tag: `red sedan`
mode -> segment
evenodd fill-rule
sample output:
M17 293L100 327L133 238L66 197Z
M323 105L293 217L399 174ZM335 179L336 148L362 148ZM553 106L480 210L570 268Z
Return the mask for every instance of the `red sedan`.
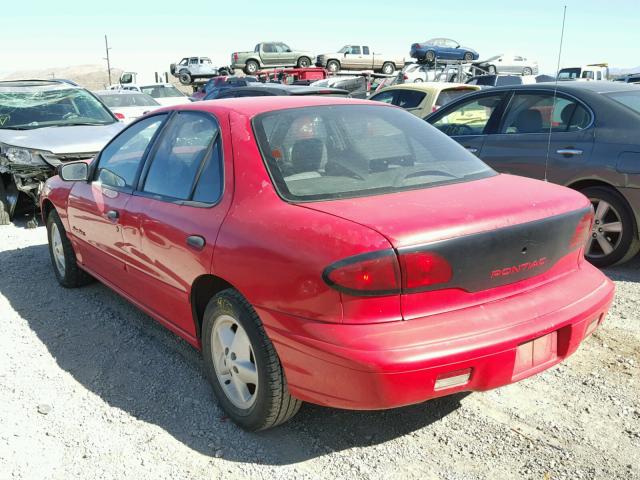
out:
M302 401L348 409L382 409L411 404L463 390L485 390L516 382L567 358L602 321L613 298L614 285L583 258L583 245L591 229L592 211L588 198L570 189L530 179L498 174L445 135L402 109L372 102L318 97L265 97L206 102L156 111L139 120L117 135L91 163L68 163L46 185L41 200L55 276L64 287L76 287L96 277L203 352L205 368L219 402L230 417L245 429L258 430L278 425L296 414Z

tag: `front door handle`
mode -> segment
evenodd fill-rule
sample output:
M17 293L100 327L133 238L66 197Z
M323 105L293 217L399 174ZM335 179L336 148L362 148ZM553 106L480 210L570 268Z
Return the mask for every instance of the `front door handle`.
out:
M579 149L567 148L563 148L565 149L559 149L555 152L560 155L571 156L582 155L583 151Z
M471 153L475 154L478 153L478 149L474 147L464 147L465 149Z
M109 210L108 212L107 210L106 216L109 220L114 221L118 220L119 216L119 212L115 210Z
M186 241L187 245L197 250L202 250L204 247L206 243L205 239L201 236L197 235L192 235L188 237L187 237Z

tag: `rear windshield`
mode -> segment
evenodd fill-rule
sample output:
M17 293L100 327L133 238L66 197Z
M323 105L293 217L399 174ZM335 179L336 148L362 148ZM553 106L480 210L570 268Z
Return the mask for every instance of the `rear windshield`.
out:
M605 94L606 96L627 107L633 110L637 113L640 113L640 90L638 91L614 92Z
M435 103L435 107L439 108L462 96L476 90L469 88L461 88L455 89L445 90L441 91Z
M179 97L184 97L185 95L174 86L164 85L153 85L149 86L142 86L141 89L142 92L154 98Z
M281 197L291 201L313 201L372 195L414 189L487 177L496 174L489 167L445 135L413 115L400 109L378 106L352 105L337 105L280 110L259 115L253 121L254 131L267 168Z
M387 103L407 109L418 107L427 94L424 92L405 89L394 89L381 92L371 97L371 100Z
M158 106L161 105L148 95L143 93L137 94L133 93L129 94L119 94L101 94L99 95L102 100L109 108L128 107L135 107Z

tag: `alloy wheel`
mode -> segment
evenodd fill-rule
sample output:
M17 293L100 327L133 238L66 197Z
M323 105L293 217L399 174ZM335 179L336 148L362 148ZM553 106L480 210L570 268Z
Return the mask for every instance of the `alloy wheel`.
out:
M601 258L609 255L617 249L622 240L623 228L620 213L609 203L601 199L591 198L591 202L595 212L591 233L585 249L586 256L590 258Z
M236 319L229 315L224 314L215 319L211 335L211 354L216 374L220 385L227 398L237 407L243 409L248 409L256 402L259 384L258 373L253 349L247 333Z
M64 277L65 273L65 257L63 245L62 240L59 229L55 221L51 226L51 246L56 267L61 277Z

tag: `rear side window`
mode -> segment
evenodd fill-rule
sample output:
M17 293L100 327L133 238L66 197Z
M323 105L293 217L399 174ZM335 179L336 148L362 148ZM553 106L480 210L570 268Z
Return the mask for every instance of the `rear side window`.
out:
M354 105L338 105L281 110L258 115L253 122L259 147L276 188L284 199L295 201L308 201L363 196L420 188L481 178L495 174L490 168L455 142L433 129L425 122L402 110L376 106Z
M584 129L590 124L591 118L590 113L580 104L567 98L559 96L554 97L553 93L533 94L517 93L512 100L506 113L500 132L508 134L539 133L574 131Z
M435 105L436 108L439 108L462 96L476 90L469 88L461 88L455 89L445 90L441 91L436 100Z
M181 200L196 200L194 193L211 203L215 202L221 190L221 173L219 148L214 144L218 138L219 130L217 122L209 116L191 112L182 112L175 116L157 144L143 187L144 192L166 198Z
M387 103L407 109L418 107L425 97L427 93L418 91L397 89L398 90L389 90L378 94L371 97L371 100Z
M148 146L156 132L166 117L164 114L146 118L134 124L119 135L103 150L100 156L96 177L103 185L121 188L132 188L140 165Z
M479 135L484 133L486 127L503 98L503 94L483 96L478 98L471 99L458 105L431 123L440 130L450 136L471 135Z
M363 54L365 55L369 55L370 53L369 47L368 46L364 46L363 49Z

